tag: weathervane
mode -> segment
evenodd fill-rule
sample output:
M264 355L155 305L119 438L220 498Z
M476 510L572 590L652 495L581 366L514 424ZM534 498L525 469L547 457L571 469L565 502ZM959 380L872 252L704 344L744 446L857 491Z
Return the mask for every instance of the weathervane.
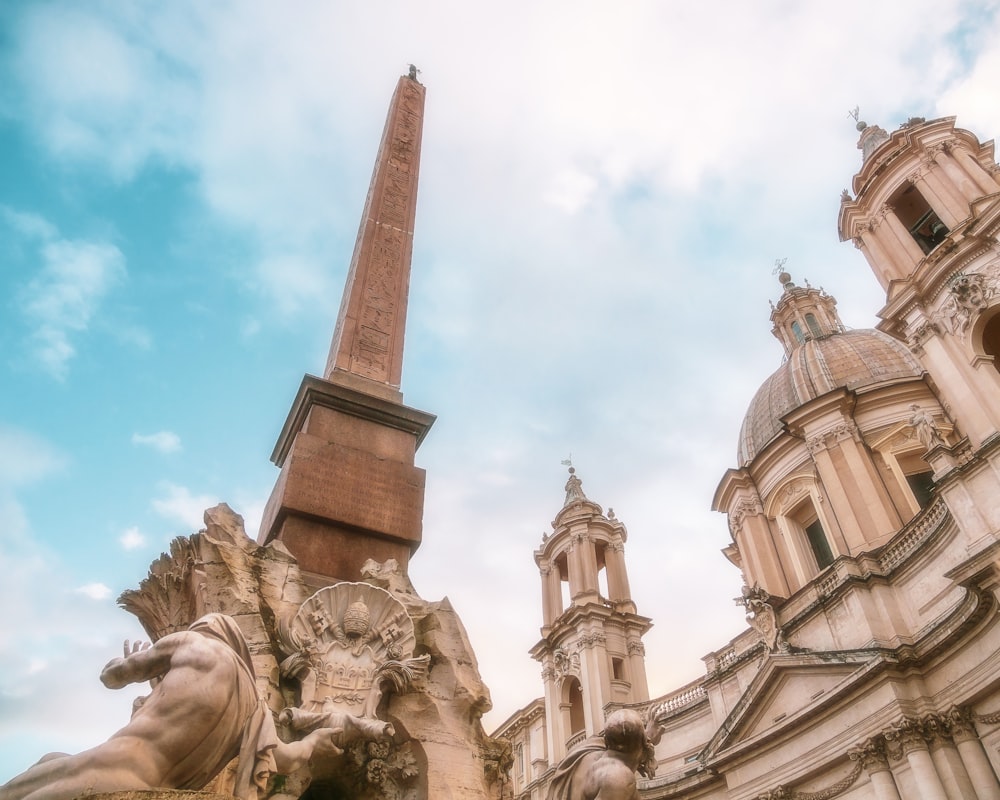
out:
M852 117L857 123L859 120L859 106L856 105L853 110L848 111L850 117Z
M572 468L572 454L570 453L568 458L561 461L561 464L569 467Z
M772 275L776 275L783 271L784 264L787 262L788 258L780 258L775 260L774 264L774 268L772 271Z

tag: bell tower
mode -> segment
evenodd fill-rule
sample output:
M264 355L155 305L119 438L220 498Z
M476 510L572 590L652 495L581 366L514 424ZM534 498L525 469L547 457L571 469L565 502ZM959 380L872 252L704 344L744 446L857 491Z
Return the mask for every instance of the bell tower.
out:
M863 253L887 295L878 328L907 343L929 375L950 414L960 426L973 451L1000 431L1000 249L996 240L1000 225L1000 183L992 140L982 144L972 133L955 127L954 117L935 119L911 118L893 133L858 121L863 162L853 181L853 199L847 189L843 192L838 222L841 241L852 240Z
M402 573L421 540L425 473L414 465L415 452L433 422L434 416L403 405L400 389L406 311L415 216L425 90L413 69L400 78L393 94L364 209L326 367L322 378L308 375L303 380L271 457L281 471L263 516L258 542L281 540L296 557L304 574L317 587L343 580L358 580L364 561L395 559Z
M564 504L552 524L553 533L545 536L534 557L541 576L543 617L542 637L530 654L541 663L545 694L549 763L557 763L576 741L601 731L608 708L649 700L642 636L652 627L650 619L638 615L630 591L624 555L627 530L610 508L606 516L600 506L587 498L574 468L570 466Z

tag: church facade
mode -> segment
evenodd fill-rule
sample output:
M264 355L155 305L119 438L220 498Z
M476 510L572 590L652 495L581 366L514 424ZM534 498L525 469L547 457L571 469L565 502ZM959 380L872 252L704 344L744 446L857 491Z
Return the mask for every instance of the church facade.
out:
M785 359L751 399L737 445L737 464L721 478L712 507L727 515L732 541L723 554L742 571L748 630L705 657L705 676L662 697L649 698L642 637L652 622L639 614L629 592L622 522L587 498L572 468L564 505L534 556L542 581L542 637L530 653L540 664L545 695L510 717L494 734L512 743L511 797L543 800L554 768L577 742L600 731L607 713L626 706L661 725L654 774L638 783L643 798L949 800L1000 800L1000 367L1000 173L992 146L947 119L912 118L893 133L858 122L863 163L841 200L838 233L861 251L887 295L876 330L848 330L839 318L834 297L781 274L781 295L771 310L773 333L784 345Z

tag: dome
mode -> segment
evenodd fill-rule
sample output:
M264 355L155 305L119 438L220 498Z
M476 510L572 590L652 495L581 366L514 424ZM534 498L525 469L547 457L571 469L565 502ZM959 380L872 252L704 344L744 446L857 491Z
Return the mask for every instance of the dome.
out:
M741 467L747 466L782 430L782 417L807 402L839 388L857 390L896 380L921 377L923 370L917 360L903 343L877 330L865 329L841 332L805 342L791 351L786 362L765 381L752 400L744 419L739 438L738 460Z

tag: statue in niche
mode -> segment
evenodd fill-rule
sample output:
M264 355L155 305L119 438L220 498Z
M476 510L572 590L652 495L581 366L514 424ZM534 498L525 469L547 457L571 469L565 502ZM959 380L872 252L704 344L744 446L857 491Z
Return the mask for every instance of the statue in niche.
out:
M630 709L620 709L609 716L602 734L586 740L569 752L557 768L547 794L547 800L596 800L600 798L618 798L622 800L638 800L639 796L636 779L636 773L648 778L653 776L656 764L654 747L662 735L662 726L652 721L646 726L637 712Z
M109 662L100 674L103 684L115 689L148 679L153 687L151 694L135 702L130 722L101 745L75 755L51 754L0 788L0 800L65 800L97 792L160 789L198 790L206 786L234 758L239 756L234 794L242 800L256 800L273 774L288 774L307 764L312 757L332 757L342 752L334 743L335 731L318 727L300 741L286 744L278 739L269 709L258 695L253 664L245 638L232 617L215 613L203 616L184 631L167 634L151 645L125 643L124 655Z
M741 596L735 600L738 605L742 605L748 612L746 618L748 623L758 634L771 653L778 652L787 653L790 649L781 629L768 592L757 585L752 588L744 585L741 592Z
M309 733L323 729L334 729L334 742L343 749L355 741L388 742L395 734L392 724L378 717L379 706L385 691L405 692L426 674L430 656L414 658L415 636L412 622L401 603L385 590L365 583L343 582L320 590L305 602L283 632L286 652L292 653L281 664L281 674L297 679L300 686L300 705L282 710L278 721L298 731Z
M913 413L909 422L919 440L926 450L945 445L938 426L931 413L914 403L909 407Z

